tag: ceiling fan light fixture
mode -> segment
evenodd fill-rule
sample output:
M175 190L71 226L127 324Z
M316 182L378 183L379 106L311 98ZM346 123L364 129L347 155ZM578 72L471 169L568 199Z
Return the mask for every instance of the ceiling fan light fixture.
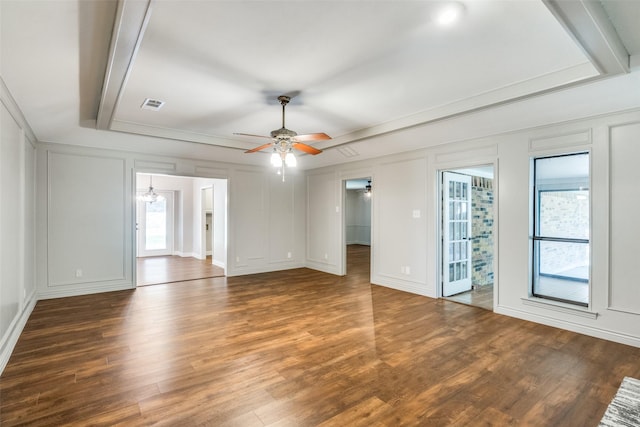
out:
M283 167L282 166L282 157L279 152L274 151L272 154L270 159L271 165L277 168Z
M295 131L285 128L285 108L291 98L283 94L277 98L282 107L282 128L271 131L270 137L243 133L233 133L239 135L266 138L271 139L271 142L246 151L246 153L253 153L271 147L273 150L270 160L271 165L278 169L278 174L282 176L282 180L285 181L285 167L297 167L297 160L293 152L294 149L308 154L315 155L323 151L306 144L306 142L327 140L332 138L324 133L317 133L298 135Z
M294 154L290 151L286 154L285 158L285 162L287 167L296 167L297 165L297 160Z

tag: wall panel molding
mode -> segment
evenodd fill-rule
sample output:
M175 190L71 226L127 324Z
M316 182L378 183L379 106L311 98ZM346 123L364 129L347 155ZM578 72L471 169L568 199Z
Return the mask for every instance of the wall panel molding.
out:
M635 315L640 315L640 295L637 291L637 270L631 266L637 265L637 245L640 240L640 229L637 225L637 213L640 206L637 196L637 163L640 158L640 122L611 126L609 130L609 236L609 273L607 306L608 310Z
M562 133L541 137L534 137L529 140L529 151L534 152L562 148L578 146L591 145L592 143L592 129L584 129L586 130L568 133Z
M127 209L128 192L126 188L127 176L126 159L98 154L92 155L57 152L50 149L47 153L48 176L47 197L47 245L48 273L47 288L75 286L81 288L87 283L102 283L108 286L111 281L127 281L127 249L130 244L127 237L128 218ZM95 191L99 191L99 197L95 196Z
M134 161L135 169L143 171L151 171L174 172L177 170L177 162L165 162L161 161L141 160L137 159Z

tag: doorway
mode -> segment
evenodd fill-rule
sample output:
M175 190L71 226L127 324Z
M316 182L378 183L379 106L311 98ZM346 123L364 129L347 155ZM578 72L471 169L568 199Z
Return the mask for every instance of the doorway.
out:
M440 249L441 283L441 297L457 302L492 310L494 306L494 187L493 183L494 175L493 165L443 170L440 174L441 202L440 217L442 245Z
M367 267L370 272L371 246L371 216L372 182L371 177L344 180L344 257L344 274L347 274L347 265L363 265L363 262L355 263L348 258L368 259Z
M142 286L224 276L226 272L226 249L227 183L226 179L214 179L152 174L136 173L136 247L134 264L136 285ZM152 191L157 196L146 200L140 197Z

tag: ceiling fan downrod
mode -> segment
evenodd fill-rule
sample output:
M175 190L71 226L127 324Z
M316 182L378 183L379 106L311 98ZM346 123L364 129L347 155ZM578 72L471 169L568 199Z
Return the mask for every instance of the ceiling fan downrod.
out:
M278 97L278 99L282 106L282 128L285 129L285 109L286 105L290 102L290 97L288 96L282 95Z

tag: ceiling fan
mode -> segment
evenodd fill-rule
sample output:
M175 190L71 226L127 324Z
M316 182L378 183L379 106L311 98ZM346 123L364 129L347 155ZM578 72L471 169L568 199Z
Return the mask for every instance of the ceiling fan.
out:
M312 155L317 155L323 151L304 143L306 142L317 141L332 139L325 133L316 133L299 135L294 131L290 130L285 127L285 108L292 98L283 94L277 98L282 106L282 128L271 131L271 136L266 136L241 133L234 133L234 135L248 136L271 139L271 142L246 151L245 153L250 153L257 152L272 147L273 151L271 159L271 164L282 169L277 172L282 173L284 182L284 165L292 167L297 163L293 154L293 149L299 150Z

